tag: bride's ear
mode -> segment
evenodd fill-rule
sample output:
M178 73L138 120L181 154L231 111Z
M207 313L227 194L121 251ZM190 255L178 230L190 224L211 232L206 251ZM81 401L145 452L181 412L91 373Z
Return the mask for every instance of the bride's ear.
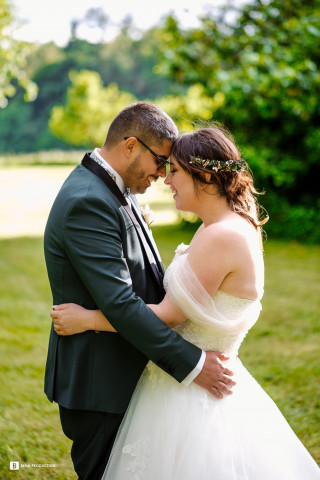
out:
M211 178L212 178L211 174L206 172L204 175L206 182L209 183L211 182Z
M206 172L202 172L200 176L199 183L201 184L202 180L204 184L212 183L211 182L212 177L210 173Z

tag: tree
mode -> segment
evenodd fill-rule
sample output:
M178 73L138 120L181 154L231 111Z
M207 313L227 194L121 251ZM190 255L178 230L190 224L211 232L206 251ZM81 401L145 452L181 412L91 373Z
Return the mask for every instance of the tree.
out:
M101 37L100 42L103 43L106 28L109 23L109 19L108 15L104 12L103 8L99 7L97 8L90 8L86 11L85 15L81 18L73 18L70 23L70 30L71 36L70 41L73 42L77 41L79 39L78 34L80 29L83 24L90 28L97 28L101 30Z
M26 57L32 47L24 42L19 41L13 38L12 34L17 28L17 23L14 16L11 0L0 0L0 87L0 107L5 108L8 103L8 98L12 97L16 92L18 84L25 92L25 100L30 101L37 97L37 88L36 84L32 82L26 73L25 69L26 65Z
M53 107L49 125L53 133L59 138L74 146L87 148L102 144L106 136L110 124L113 119L125 106L136 101L135 97L131 94L126 92L120 92L117 85L113 83L104 88L99 73L85 70L80 72L70 72L71 85L68 89L67 94L67 99L65 105L57 106Z
M89 28L94 28L98 27L101 31L101 44L104 40L104 37L106 28L109 22L109 18L104 11L103 8L99 7L100 8L92 8L88 9L84 17L84 23L86 23L87 24Z
M135 97L142 99L158 97L166 93L173 83L153 72L153 68L159 59L159 30L153 29L146 32L140 40L134 40L123 32L109 44L94 44L78 39L72 41L65 47L59 47L52 43L37 46L27 58L27 73L38 86L39 92L36 100L30 103L24 103L21 87L7 107L0 112L0 152L30 152L48 149L68 149L72 147L67 143L57 139L49 128L48 123L53 106L65 104L67 91L71 83L69 75L70 71L90 70L98 72L105 87L111 83L117 83L119 90L128 91Z
M187 30L181 29L175 17L169 16L162 34L162 44L163 60L158 68L166 75L185 86L200 84L204 88L203 95L213 99L218 93L223 100L218 108L212 110L212 119L221 121L232 131L252 169L258 186L268 192L264 203L274 221L270 228L278 222L280 235L284 233L283 222L287 223L287 233L293 224L299 234L294 236L305 241L308 237L320 241L320 229L316 220L319 206L320 144L320 70L320 0L254 0L237 10L232 22L228 20L227 9L212 11L201 20L201 27Z
M252 155L253 164L259 179L264 186L281 188L292 201L299 203L306 197L306 190L316 193L318 186L315 180L320 173L317 161L320 155L320 108L318 100L320 93L320 1L280 0L263 1L255 0L237 12L236 22L228 23L225 9L202 18L201 25L198 29L182 30L173 17L168 17L163 36L163 52L162 71L182 84L189 86L197 83L202 85L206 96L212 97L218 94L224 99L219 108L212 111L212 117L224 123L235 133L239 143L246 146L249 154L259 151L259 156Z
M201 126L199 125L205 126L207 121L211 119L215 111L217 111L224 102L224 96L218 92L213 97L209 97L203 85L197 83L188 88L184 94L168 95L158 98L154 102L168 114L175 122L181 132L193 131L195 125Z
M122 26L122 30L118 36L110 42L102 46L100 50L100 61L94 69L99 72L105 85L115 81L122 90L130 91L141 100L148 98L155 98L168 92L173 82L155 72L155 67L160 60L159 44L160 42L160 29L155 27L145 32L141 38L135 39L131 36L135 33L130 18L126 17L123 21Z

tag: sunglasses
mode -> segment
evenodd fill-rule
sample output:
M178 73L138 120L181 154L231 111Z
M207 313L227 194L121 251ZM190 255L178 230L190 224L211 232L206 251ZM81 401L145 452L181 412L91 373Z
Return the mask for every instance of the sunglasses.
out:
M157 169L157 171L161 170L170 163L169 159L170 158L163 155L159 155L157 154L141 140L137 137L132 137L134 138L148 150L149 150L152 155L156 158L158 166ZM131 137L124 137L124 140L126 140Z

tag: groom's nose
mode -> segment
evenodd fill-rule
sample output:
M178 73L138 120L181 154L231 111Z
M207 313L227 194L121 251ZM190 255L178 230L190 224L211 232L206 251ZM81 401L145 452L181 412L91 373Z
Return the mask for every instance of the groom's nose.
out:
M163 178L166 177L166 165L164 165L161 169L157 170L158 176L163 177Z

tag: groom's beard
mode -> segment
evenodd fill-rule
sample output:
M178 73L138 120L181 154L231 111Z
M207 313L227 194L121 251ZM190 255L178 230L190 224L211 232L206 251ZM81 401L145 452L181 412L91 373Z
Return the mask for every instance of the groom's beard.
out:
M143 194L150 185L152 181L157 181L158 177L150 174L148 175L141 165L141 155L138 154L136 158L130 166L127 169L124 177L123 178L126 187L130 189L132 194Z

